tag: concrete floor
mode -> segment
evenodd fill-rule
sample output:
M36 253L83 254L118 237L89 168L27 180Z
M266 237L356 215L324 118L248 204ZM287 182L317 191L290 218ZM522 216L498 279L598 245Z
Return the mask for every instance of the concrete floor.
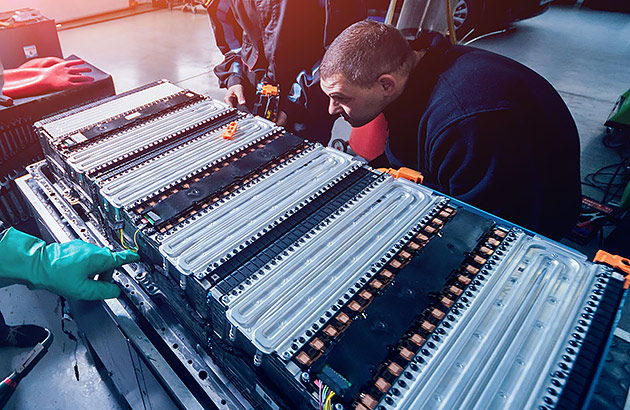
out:
M517 23L515 32L491 37L478 41L473 45L509 56L527 65L547 78L561 93L576 120L581 138L583 176L601 167L618 161L617 155L603 147L601 141L605 121L619 95L630 87L630 15L553 6L547 13L532 19ZM159 10L117 20L61 31L59 35L64 55L76 54L113 76L117 92L122 92L158 79L168 79L181 86L221 99L224 91L219 90L211 68L223 59L215 45L207 15L184 13L180 11ZM56 337L51 352L21 384L6 409L66 409L72 408L119 409L116 398L100 380L91 367L83 346L79 345L75 354L74 344L60 331L61 314L55 296L43 291L31 292L19 285L0 290L0 308L10 324L33 323L51 327ZM0 354L0 376L8 374L25 352L14 349L1 349ZM73 368L76 360L82 379L77 382ZM585 193L597 198L597 192L585 188Z

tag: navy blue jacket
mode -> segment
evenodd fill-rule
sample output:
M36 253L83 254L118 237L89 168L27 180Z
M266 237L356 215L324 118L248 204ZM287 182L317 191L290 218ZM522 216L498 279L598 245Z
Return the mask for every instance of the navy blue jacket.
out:
M207 6L217 45L224 56L224 60L214 68L220 87L225 88L241 83L249 93L248 98L253 101L252 93L259 80L265 76L271 81L279 84L281 93L280 108L288 114L289 120L313 129L301 133L296 129L291 129L302 137L327 143L334 120L327 112L328 100L319 87L319 65L326 48L344 28L368 16L364 0L211 0ZM317 125L322 122L327 124L322 128Z
M452 46L440 35L428 33L411 44L414 49L426 49L426 53L412 73L403 94L385 109L385 115L389 125L389 136L386 152L390 164L395 167L406 166L421 171L425 177L425 185L544 235L557 239L570 230L578 218L581 197L578 132L572 117L560 96L545 79L521 64L493 53L470 47Z

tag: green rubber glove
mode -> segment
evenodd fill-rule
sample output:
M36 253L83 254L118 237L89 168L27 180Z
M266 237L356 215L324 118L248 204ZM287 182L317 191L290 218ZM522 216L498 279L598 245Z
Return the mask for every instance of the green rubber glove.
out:
M57 294L68 298L90 300L98 300L118 297L121 291L116 284L103 281L93 280L94 276L101 273L106 273L110 278L113 269L127 263L139 261L139 256L133 251L114 252L106 248L102 248L79 240L74 240L64 244L54 243L48 245L42 240L9 227L0 242L0 278L7 279L12 282L25 284L32 289L46 289Z

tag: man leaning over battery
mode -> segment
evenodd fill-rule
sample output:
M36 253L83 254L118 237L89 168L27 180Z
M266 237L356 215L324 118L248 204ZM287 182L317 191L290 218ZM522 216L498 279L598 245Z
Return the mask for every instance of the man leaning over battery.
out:
M539 233L558 239L573 226L577 219L580 205L579 141L576 126L564 102L549 83L530 69L510 59L476 48L452 45L439 33L425 32L409 43L395 27L371 21L361 21L344 30L329 47L320 65L321 87L329 97L329 113L341 116L354 127L365 125L383 112L386 119L389 133L383 161L375 166L406 167L420 171L424 176L425 185Z

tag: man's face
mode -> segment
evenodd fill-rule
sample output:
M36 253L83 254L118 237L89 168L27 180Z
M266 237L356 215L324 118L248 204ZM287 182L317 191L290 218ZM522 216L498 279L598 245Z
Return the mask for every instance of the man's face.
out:
M370 88L364 88L350 83L341 75L336 75L329 78L321 78L320 85L324 93L329 96L329 113L332 115L340 115L353 127L359 127L368 123L378 116L387 105L382 92L382 87L376 82Z

